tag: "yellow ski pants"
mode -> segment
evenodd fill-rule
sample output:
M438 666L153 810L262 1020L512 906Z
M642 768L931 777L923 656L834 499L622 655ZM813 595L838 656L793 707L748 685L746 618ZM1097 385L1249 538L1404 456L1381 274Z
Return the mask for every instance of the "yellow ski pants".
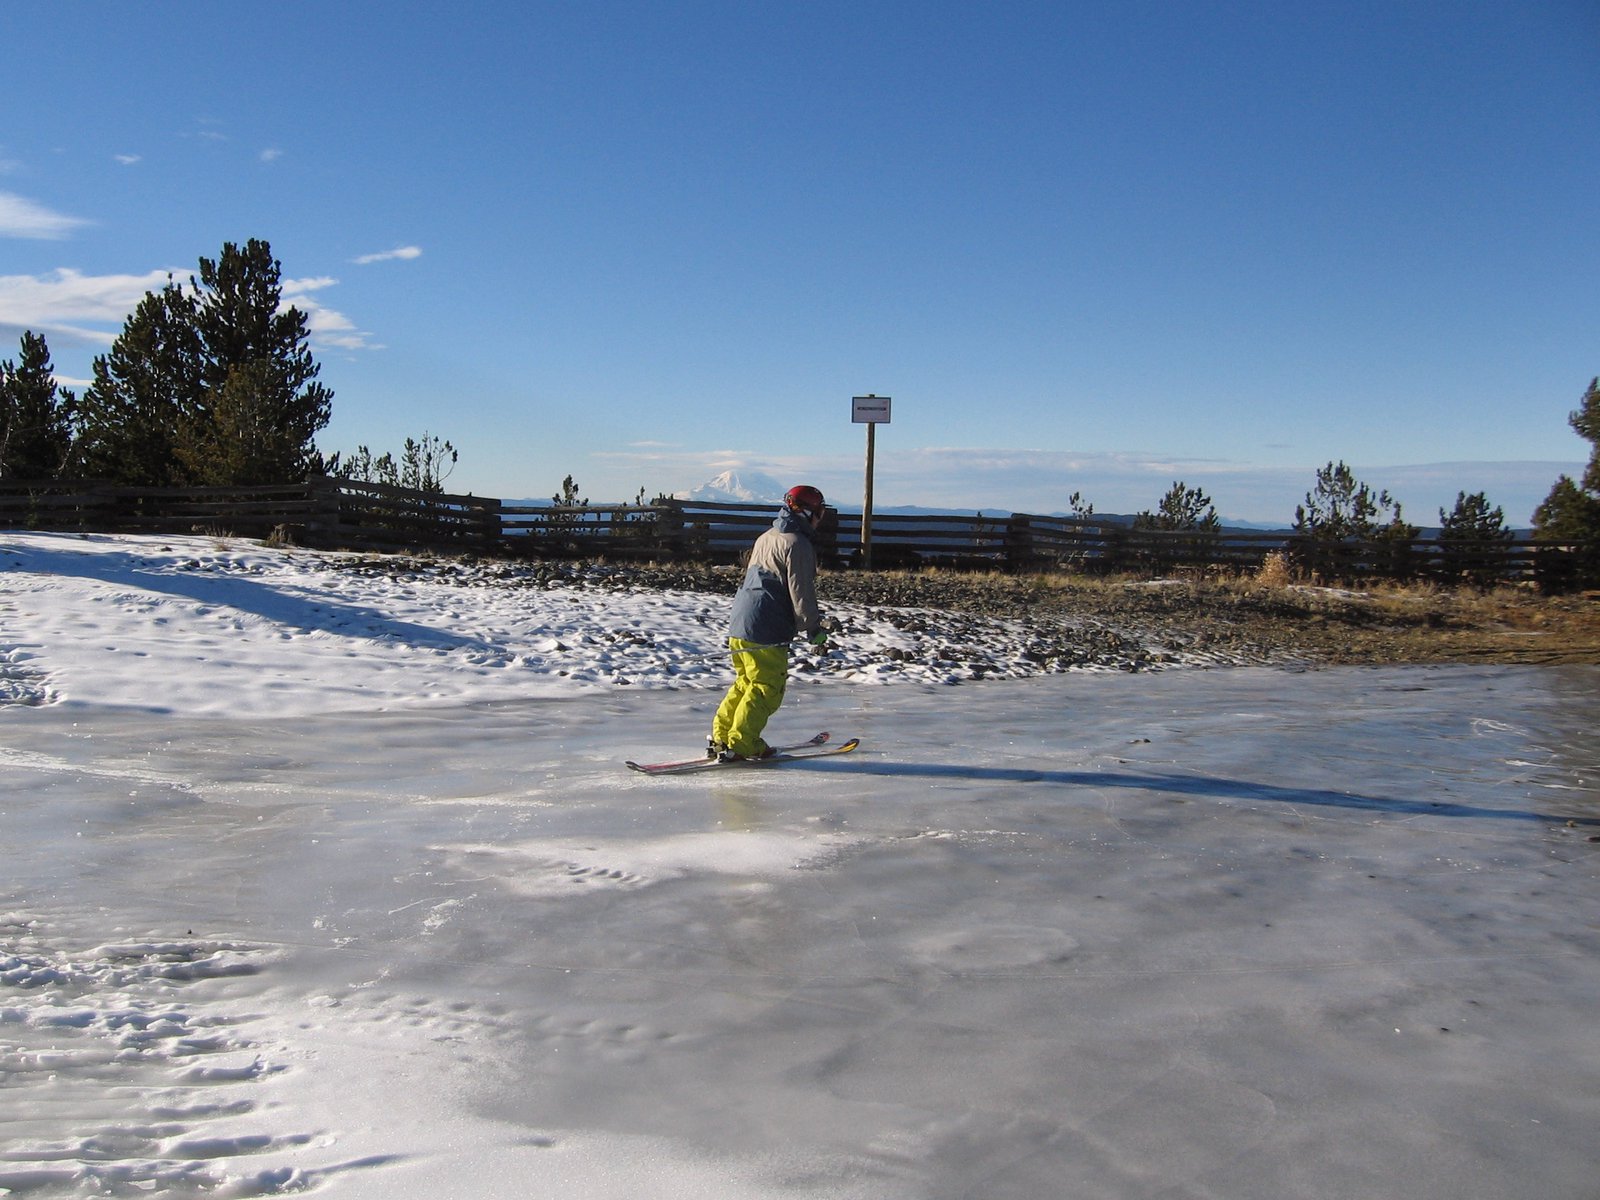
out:
M731 637L728 641L736 676L715 714L711 736L736 754L749 757L760 753L767 747L761 735L769 719L782 705L787 679L789 650L788 645L766 645Z

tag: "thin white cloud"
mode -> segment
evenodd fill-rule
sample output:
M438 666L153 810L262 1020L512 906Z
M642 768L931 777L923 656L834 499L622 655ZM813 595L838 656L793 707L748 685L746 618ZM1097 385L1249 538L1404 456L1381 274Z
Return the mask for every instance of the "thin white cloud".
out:
M423 253L420 247L412 245L407 245L388 251L369 254L358 257L351 261L359 265L367 265L380 262L399 260L412 260L420 257Z
M198 117L195 122L198 128L182 136L190 137L213 142L225 142L230 140L228 135L220 129L222 122L218 119L210 117Z
M51 340L109 346L147 293L160 290L171 277L184 284L190 273L180 268L160 269L140 275L89 276L70 268L61 268L40 276L22 275L0 276L0 328L13 333L29 328ZM344 314L320 301L314 294L337 285L337 278L322 276L281 281L282 303L305 312L313 346L354 350L371 350L383 348Z
M92 222L56 213L24 197L8 192L0 192L0 236L38 240L60 240L70 235L75 230Z
M282 305L296 308L306 315L308 329L313 344L319 347L349 350L376 350L384 347L373 342L369 333L360 329L344 314L324 304L311 294L338 285L338 278L322 276L287 280L281 282Z
M113 156L115 162L127 166L134 165L142 161L142 156L135 154L117 154Z
M285 297L295 296L305 293L320 290L337 285L339 281L336 277L325 276L296 279L280 279L280 289Z
M261 150L258 156L259 161L263 163L273 163L283 156L283 150L276 148L266 148Z
M142 275L87 276L68 267L39 276L21 275L0 276L0 325L34 330L46 336L55 335L74 340L108 345L147 292L160 290L166 284L169 270L155 270ZM169 274L182 280L183 273L174 267Z
M293 301L293 306L306 314L308 331L313 344L325 348L331 347L348 350L375 350L383 348L380 344L373 342L369 333L358 328L343 314L312 300L298 298Z

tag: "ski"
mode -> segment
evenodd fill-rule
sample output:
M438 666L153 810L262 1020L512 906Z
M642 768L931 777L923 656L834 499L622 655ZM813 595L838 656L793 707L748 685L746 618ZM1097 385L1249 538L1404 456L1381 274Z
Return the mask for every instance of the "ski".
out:
M647 773L673 773L710 766L725 765L717 760L704 757L700 758L652 763L640 763L630 760L625 763L631 769ZM824 731L803 742L778 748L778 754L791 753L820 746L828 741L831 735Z
M724 762L717 759L701 758L677 761L643 764L630 760L625 763L630 770L652 775L685 773L734 767L759 767L807 758L850 752L857 748L860 739L854 739L836 746L827 746L830 735L825 731L804 742L778 748L775 754L767 758Z
M701 759L675 763L642 765L632 762L626 763L631 769L650 775L684 774L712 770L767 767L815 758L852 752L859 746L859 738L837 745L825 745L808 743L796 748L782 749L768 758L739 760L731 762L709 759Z

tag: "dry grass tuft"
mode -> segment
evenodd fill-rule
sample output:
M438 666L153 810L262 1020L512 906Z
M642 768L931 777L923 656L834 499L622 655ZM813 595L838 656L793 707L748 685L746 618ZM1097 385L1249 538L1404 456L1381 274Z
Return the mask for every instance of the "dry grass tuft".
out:
M1296 580L1287 555L1280 550L1268 554L1253 578L1255 586L1268 589L1279 590L1291 586Z

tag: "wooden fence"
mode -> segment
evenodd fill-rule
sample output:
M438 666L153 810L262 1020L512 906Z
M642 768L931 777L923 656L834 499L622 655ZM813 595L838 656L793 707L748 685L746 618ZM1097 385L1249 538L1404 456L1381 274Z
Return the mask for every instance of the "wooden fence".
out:
M511 506L492 498L422 492L381 484L317 477L301 484L253 487L131 488L84 481L0 482L0 528L189 533L273 538L310 547L359 550L415 550L529 557L593 557L735 563L773 519L776 506L663 500L649 505ZM1021 571L1057 568L1154 574L1210 569L1255 570L1272 554L1284 554L1293 566L1325 578L1424 577L1481 582L1533 579L1552 591L1600 585L1600 543L1542 544L1520 538L1467 548L1432 540L1323 543L1285 531L1159 532L1098 519L1018 514L983 515L878 513L872 522L872 561L875 568L938 567ZM834 512L818 536L823 564L846 569L860 564L861 516Z

